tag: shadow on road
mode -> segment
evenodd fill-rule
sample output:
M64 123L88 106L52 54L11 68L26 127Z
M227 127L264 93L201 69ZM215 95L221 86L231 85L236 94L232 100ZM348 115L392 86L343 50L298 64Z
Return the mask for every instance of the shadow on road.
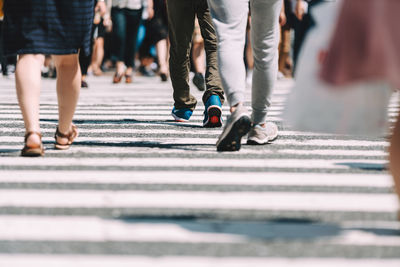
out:
M356 169L370 171L384 171L388 170L388 168L386 164L369 163L355 162L346 162L342 163L338 163L334 165L342 166L346 166L352 169Z
M203 126L198 124L186 123L178 122L171 120L167 120L163 121L159 120L154 121L152 120L144 121L146 120L124 119L120 120L74 120L75 125L92 124L114 124L118 125L123 124L146 124L163 125L167 125L180 127L185 128L203 128ZM39 121L46 122L54 122L56 125L58 122L58 120L48 119L42 119Z
M264 221L245 221L223 220L201 219L195 217L185 216L183 217L159 218L155 217L151 218L121 219L124 223L137 224L169 224L176 225L192 232L205 233L229 234L262 241L283 240L308 240L319 239L325 237L333 237L341 235L345 231L359 231L380 236L389 236L400 237L400 229L397 227L381 229L382 228L362 227L344 227L338 224L333 223L321 222L306 219L292 218L280 218Z

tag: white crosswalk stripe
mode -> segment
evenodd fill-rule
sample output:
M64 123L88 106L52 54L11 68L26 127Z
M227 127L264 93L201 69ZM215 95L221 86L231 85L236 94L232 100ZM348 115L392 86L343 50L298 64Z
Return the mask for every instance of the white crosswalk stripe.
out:
M171 85L160 83L158 79L137 77L132 85L112 85L109 77L89 78L90 90L83 90L75 119L81 134L69 151L57 151L52 148L54 131L57 123L57 110L54 80L43 80L41 124L46 154L44 158L21 158L18 153L22 146L24 131L22 118L16 101L14 81L0 78L0 196L0 266L14 267L29 266L98 266L195 266L400 266L400 223L395 219L399 204L393 190L393 182L387 170L387 138L381 137L369 138L312 133L294 132L282 120L283 107L293 81L287 80L280 81L273 98L269 119L276 122L281 130L279 138L272 144L256 147L244 145L239 153L216 153L215 144L221 129L205 129L201 127L203 107L200 92L193 91L199 102L191 122L182 124L171 121ZM389 115L393 121L399 110L399 96L395 95L390 104ZM222 111L227 115L228 109L226 104Z

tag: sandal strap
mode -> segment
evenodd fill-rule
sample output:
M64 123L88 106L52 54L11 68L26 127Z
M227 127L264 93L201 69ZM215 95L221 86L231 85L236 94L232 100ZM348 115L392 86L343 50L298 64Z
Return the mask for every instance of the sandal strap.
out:
M71 131L70 131L66 134L60 132L58 126L57 127L55 135L55 138L57 141L57 137L62 138L66 138L70 141L72 141L76 136L77 128L74 124L73 126L72 124L71 129L72 127Z
M42 140L42 134L40 132L34 131L30 131L26 133L24 137L24 142L26 143L28 138L32 135L34 135L34 134L38 136L39 136L40 140Z

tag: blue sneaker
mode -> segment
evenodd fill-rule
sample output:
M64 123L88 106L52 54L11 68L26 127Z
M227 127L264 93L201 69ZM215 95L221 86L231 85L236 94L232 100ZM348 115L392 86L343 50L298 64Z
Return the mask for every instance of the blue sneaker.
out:
M193 111L188 108L177 109L174 107L171 113L171 114L175 120L175 121L180 122L188 122L193 113Z
M218 95L211 95L208 99L205 104L204 118L203 123L203 127L210 128L221 127L222 125L222 106L220 98Z

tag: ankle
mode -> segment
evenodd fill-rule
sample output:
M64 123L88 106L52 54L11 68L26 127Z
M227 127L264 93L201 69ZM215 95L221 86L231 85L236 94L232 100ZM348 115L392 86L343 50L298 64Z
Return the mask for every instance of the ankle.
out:
M237 105L231 106L230 111L232 114L239 106L243 105L240 101L239 103L235 104Z
M258 123L260 124L255 124L263 128L264 128L268 127L266 125L266 123Z
M31 134L26 140L26 145L29 147L36 147L40 146L41 142L41 137L37 134Z

